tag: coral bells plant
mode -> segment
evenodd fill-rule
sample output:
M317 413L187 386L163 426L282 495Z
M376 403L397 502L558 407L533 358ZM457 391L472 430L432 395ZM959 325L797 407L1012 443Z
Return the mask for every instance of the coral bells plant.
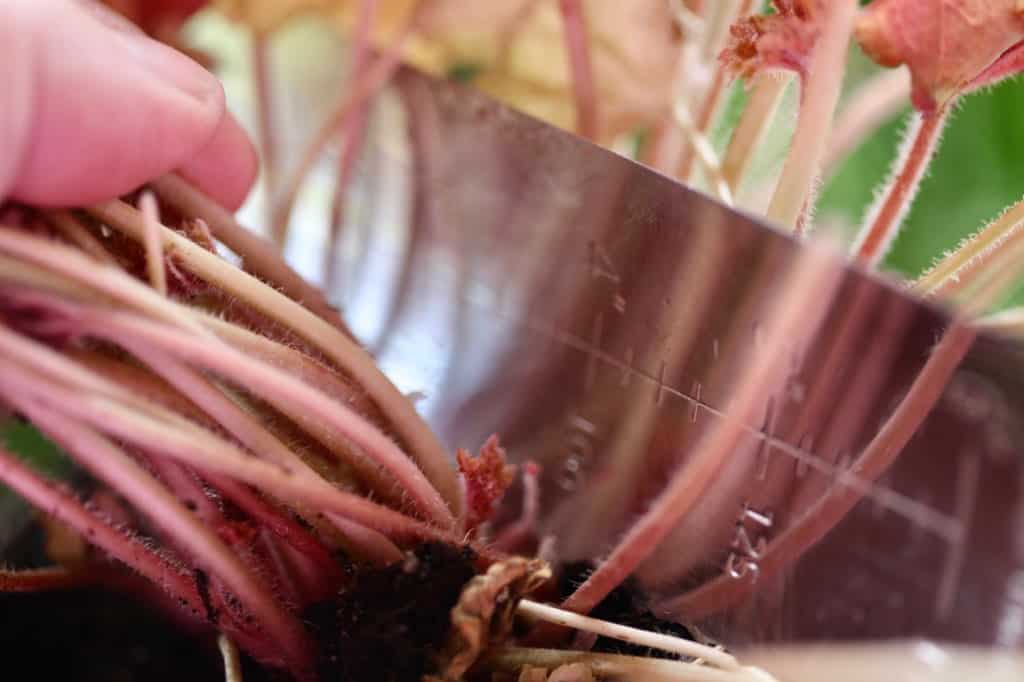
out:
M576 573L554 564L536 532L539 467L507 462L498 434L472 452L447 453L405 396L385 377L323 296L281 258L299 190L331 141L341 141L326 263L332 263L348 190L374 99L403 60L446 75L472 65L471 81L498 96L609 147L642 130L646 133L640 160L733 203L789 81L799 89L798 125L765 215L777 225L804 235L814 230L816 190L835 119L851 40L881 65L909 69L914 116L906 144L853 246L852 259L876 265L898 231L957 100L1024 69L1024 9L1015 0L877 0L862 10L856 0L777 0L768 16L756 2L525 0L492 10L464 0L295 2L214 2L214 6L251 29L260 144L270 201L268 242L256 236L180 173L161 174L117 199L65 208L8 201L0 210L0 409L37 430L76 462L85 485L50 479L9 449L0 448L0 481L42 512L52 566L28 570L0 569L0 592L40 592L92 586L145 598L184 631L219 646L227 680L241 680L241 659L282 678L301 680L767 680L771 677L708 641L684 622L658 620L637 593L630 577L700 501L786 368L774 361L792 339L813 335L823 320L837 276L817 258L798 258L734 398L735 418L716 425L604 558ZM912 285L914 293L955 301L961 310L897 408L852 465L869 482L884 473L936 402L981 325L1020 326L1017 311L982 317L1013 286L1024 252L1020 239L1024 205L1016 204ZM291 17L313 12L350 38L352 79L294 169L280 169L267 38ZM776 575L816 544L860 500L860 487L829 495L762 549L761 575ZM108 3L162 41L179 45L181 25L203 2ZM697 620L747 599L751 585L722 578L680 596L664 609ZM721 158L709 139L734 76L746 82L750 97ZM503 527L493 525L505 493L518 478L525 492L521 519ZM486 15L479 31L466 31L465 15ZM641 430L650 428L644 408L631 416ZM517 549L538 546L540 556L519 556ZM853 120L854 137L872 129Z

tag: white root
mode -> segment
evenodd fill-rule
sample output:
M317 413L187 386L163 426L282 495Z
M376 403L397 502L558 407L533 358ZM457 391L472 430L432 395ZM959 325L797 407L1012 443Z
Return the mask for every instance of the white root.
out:
M681 638L613 623L586 616L535 601L525 599L519 602L518 612L523 615L547 622L607 637L632 644L660 650L679 655L703 660L724 670L738 670L742 667L733 656L718 648Z
M224 666L225 682L243 682L243 678L240 658L237 646L225 635L222 632L217 639L218 647L222 656Z

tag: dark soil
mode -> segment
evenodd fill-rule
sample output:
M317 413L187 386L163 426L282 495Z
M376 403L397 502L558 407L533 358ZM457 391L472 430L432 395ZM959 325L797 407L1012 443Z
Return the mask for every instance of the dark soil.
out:
M91 682L223 682L224 676L221 660L212 635L201 639L190 636L146 606L126 596L99 589L84 589L30 594L0 594L0 647L10 679L19 679ZM245 671L246 682L269 679L248 662Z
M653 614L643 593L632 580L627 580L600 602L590 615L596 618L620 624L675 636L695 641L695 634L685 626L679 623L658 618ZM670 659L678 657L673 654L599 636L591 650L597 652ZM563 599L571 594L577 586L583 583L595 567L589 562L575 562L564 566L559 576L559 596Z
M431 671L436 656L446 641L449 631L451 609L456 603L464 586L475 575L473 551L442 544L427 543L418 547L408 561L381 569L361 570L352 575L352 581L337 598L313 605L305 615L321 644L323 655L320 668L321 679L327 682L418 682L424 673Z

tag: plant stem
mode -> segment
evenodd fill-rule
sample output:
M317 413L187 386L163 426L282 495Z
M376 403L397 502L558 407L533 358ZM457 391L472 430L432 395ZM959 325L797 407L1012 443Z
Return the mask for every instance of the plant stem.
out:
M454 513L459 513L461 502L454 473L440 444L412 405L381 372L370 355L351 339L298 304L169 229L162 228L165 249L172 251L186 269L229 294L236 296L262 313L283 324L322 352L360 384L373 399L409 448L411 455ZM136 210L122 202L114 201L89 208L91 212L110 225L136 239L140 239L140 218Z
M105 265L115 264L115 260L98 239L70 211L62 210L43 213L44 218L49 222L71 243L77 246L83 251Z
M1007 243L1024 229L1024 199L1007 209L996 219L976 234L962 241L959 247L927 271L912 285L911 290L922 297L948 297L970 282L979 271L979 266L989 262L995 255L1011 245Z
M94 512L84 507L66 488L45 479L22 463L17 456L0 446L0 480L34 506L47 512L76 531L117 560L130 567L175 598L181 600L182 605L197 618L206 611L191 576L183 573L180 567L136 537L127 535L99 518Z
M224 634L220 633L217 639L218 647L222 657L225 675L225 682L243 682L242 668L238 650L234 643Z
M0 251L14 256L18 259L10 264L0 262L0 277L6 269L13 274L27 265L35 265L47 271L43 280L36 283L50 291L55 287L75 298L80 298L83 292L79 285L67 291L59 276L68 278L106 296L143 312L156 319L164 321L202 336L213 336L196 322L186 309L171 302L136 280L117 266L98 266L96 262L75 249L14 230L0 228ZM138 224L138 237L142 235L142 224ZM193 243L182 239L198 249Z
M162 296L167 296L167 284L162 245L158 209L155 197L148 191L144 191L139 198L138 205L139 212L143 216L144 230L143 243L147 270L151 286Z
M906 140L894 166L892 176L867 214L864 224L855 242L854 249L856 261L869 266L875 266L881 261L898 232L918 190L921 180L934 152L947 118L948 106L928 114L915 113L907 132Z
M733 194L721 171L720 164L715 151L709 140L700 132L692 119L684 101L680 97L673 108L675 122L683 132L707 176L709 184L717 197L724 203L731 206L733 202Z
M124 346L124 339L135 339L127 345L135 348L144 343L174 357L219 373L272 403L290 402L313 418L322 420L333 427L339 435L354 442L368 458L390 474L425 517L443 528L454 528L455 522L447 506L419 469L395 444L359 414L281 371L233 351L230 347L219 343L200 342L184 333L119 313L95 309L80 309L80 316L72 323L82 332ZM291 458L285 466L293 471L311 472L298 458Z
M286 660L301 670L311 665L311 645L298 621L278 605L272 594L228 548L210 527L199 521L163 486L115 445L95 432L65 415L46 409L34 400L54 401L43 387L47 382L33 381L30 374L7 364L5 370L6 400L17 407L33 423L97 476L122 495L157 526L169 534L196 564L221 580L253 614L281 648ZM11 395L15 384L20 384L17 397ZM59 391L58 401L67 398Z
M598 131L597 102L597 95L582 0L559 0L559 6L563 21L564 36L571 74L577 116L576 131L580 136L590 139L595 139Z
M680 519L697 503L727 462L750 423L755 423L765 404L788 372L787 363L778 361L787 351L815 333L830 305L832 293L838 284L834 260L818 250L808 247L779 292L777 304L767 317L768 323L761 344L755 344L744 366L744 381L730 401L730 413L716 423L698 442L692 458L680 467L643 515L627 532L608 557L563 604L563 608L581 613L589 612L651 555Z
M94 426L142 447L185 462L198 470L220 473L245 481L277 497L302 505L320 505L325 509L381 531L407 537L448 538L448 533L429 527L406 516L356 495L338 490L322 479L257 459L210 433L196 427L188 429L170 419L137 411L133 404L115 402L100 395L88 395L77 401L52 406L77 418L86 420ZM156 336L173 336L175 330L165 327L154 329ZM173 354L174 343L172 339L168 344L156 344ZM110 334L114 338L124 332L122 328ZM152 335L142 334L139 338L154 339ZM189 339L188 345L199 346Z
M734 194L739 195L746 174L757 151L771 126L785 90L793 79L790 73L759 73L754 79L749 100L733 133L722 163L722 174Z
M516 607L519 614L539 620L611 638L638 646L656 649L683 657L699 658L724 670L735 670L740 668L738 661L731 655L720 649L682 638L617 624L589 617L523 598Z
M35 592L61 590L76 588L92 584L95 580L96 576L86 569L71 569L61 566L48 566L43 568L25 569L6 569L0 566L0 593L21 592Z
M837 0L823 5L825 15L821 33L814 51L809 74L803 84L798 124L783 171L767 212L768 218L799 233L814 199L814 188L841 89L848 47L858 4L856 0Z
M957 320L946 333L925 364L896 410L866 448L850 470L842 475L838 485L822 497L780 535L769 543L758 562L760 581L768 580L791 565L835 527L861 499L871 484L889 468L940 398L950 378L973 343L977 331ZM664 603L664 610L674 615L698 620L710 614L730 608L748 597L757 584L751 580L737 580L729 576L723 575L699 588Z
M699 69L713 69L714 75L706 88L690 88L689 97L685 97L689 108L700 102L700 108L696 120L696 128L701 137L707 138L716 114L720 107L726 88L730 81L725 66L718 57L726 43L730 28L738 19L751 13L754 0L719 0L710 7L701 38ZM691 148L684 150L677 176L684 182L690 182L694 156ZM703 78L696 78L700 83Z
M184 215L203 218L216 238L241 257L246 271L280 289L284 294L347 335L351 336L339 314L327 301L322 292L308 283L285 262L270 243L238 224L232 214L177 175L169 174L151 181L150 185L160 198Z

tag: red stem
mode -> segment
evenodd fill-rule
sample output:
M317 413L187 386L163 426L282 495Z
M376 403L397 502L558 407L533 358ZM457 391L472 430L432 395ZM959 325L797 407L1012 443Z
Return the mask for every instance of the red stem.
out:
M46 480L23 464L15 455L0 446L0 480L36 507L45 511L75 530L91 543L144 576L172 596L197 619L202 619L205 609L192 577L182 571L181 566L176 565L137 538L115 529L86 509L66 487Z
M88 570L75 570L66 568L62 566L49 566L42 568L17 570L0 568L0 593L15 592L37 592L70 589L92 584L98 577Z
M917 192L925 170L933 155L942 130L947 119L948 106L935 112L926 114L916 114L907 138L909 142L897 161L898 168L878 202L869 213L866 225L857 240L856 259L865 265L874 266L882 259L899 230L903 220Z
M589 139L595 139L597 132L597 102L596 89L583 9L582 0L559 0L559 5L563 20L565 42L570 65L577 112L576 130L578 134Z

